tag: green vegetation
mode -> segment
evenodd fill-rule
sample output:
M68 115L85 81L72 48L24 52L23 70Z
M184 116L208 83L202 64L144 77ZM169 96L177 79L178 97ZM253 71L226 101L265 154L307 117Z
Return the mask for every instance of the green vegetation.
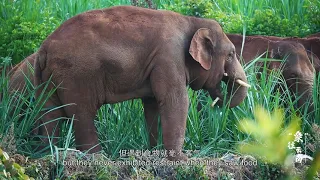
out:
M153 0L154 6L160 9L165 9L172 10L187 15L216 19L223 26L225 31L229 33L242 33L244 26L248 35L258 34L265 35L288 36L298 36L302 37L320 31L320 2L317 0L296 0L292 1L286 0L281 1L277 0L220 0L216 1L210 0L188 0L184 1L178 0ZM44 39L57 27L64 21L75 15L88 10L120 5L130 5L131 0L114 0L116 1L104 0L91 1L85 0L60 0L56 1L42 0L33 1L29 0L20 0L14 1L0 0L0 33L2 37L0 40L0 55L12 57L14 65L36 50ZM147 7L145 0L138 0L140 5Z
M34 178L30 178L26 175L25 174L25 169L11 159L10 158L8 154L1 149L0 150L0 178L3 179L20 179L27 180L32 179Z
M277 70L267 76L265 71L261 73L260 80L256 76L258 70L251 64L246 64L244 68L248 77L248 81L252 85L245 100L240 106L230 109L225 106L218 108L210 108L212 100L207 97L206 93L201 91L195 92L189 90L190 103L184 149L189 150L200 150L194 157L219 157L227 152L239 153L235 147L239 142L252 140L251 136L243 132L238 126L243 118L254 119L254 110L258 105L271 112L279 108L283 108L283 125L290 124L292 117L298 114L301 119L301 131L313 135L312 124L320 124L320 95L319 91L320 77L315 78L314 97L316 113L307 113L307 107L295 109L297 101L290 101L292 95L286 86L281 86L282 92L278 88L277 84L284 84L283 79ZM320 31L320 0L296 0L292 1L286 0L281 1L277 0L188 0L184 1L172 0L154 0L154 5L160 9L168 9L188 15L216 19L228 33L238 33L286 36L303 36ZM43 40L65 20L79 13L89 10L117 5L130 4L130 0L119 0L115 1L105 0L90 1L86 0L60 0L56 1L42 0L18 0L14 1L0 0L0 47L1 67L8 67L10 63L15 64L37 50ZM33 147L39 144L37 140L39 137L33 135L31 131L38 126L35 122L43 104L53 91L48 94L42 94L40 100L33 100L35 92L39 87L34 87L29 80L25 91L8 95L8 79L6 73L2 70L0 81L1 102L0 107L0 142L8 135L9 129L13 124L16 151L12 152L35 157L44 156L43 152L35 151ZM141 150L149 147L142 106L140 100L131 100L121 103L104 106L97 112L96 125L105 154L114 159L119 157L119 149L132 149ZM62 135L59 139L61 149L52 146L48 148L55 157L50 160L58 166L52 173L54 177L63 178L64 165L58 157L60 151L67 152L66 149L74 146L73 134L71 128L72 120L64 123L61 129ZM181 178L190 177L203 177L203 167L194 166L189 169L177 169L177 177ZM262 163L258 166L262 168L261 172L271 172L271 166ZM305 146L307 154L311 156L317 154L317 150L312 150ZM198 112L197 107L199 99L203 105L202 111ZM187 170L195 171L199 174L186 174ZM268 177L275 177L267 173L261 176ZM162 140L160 139L158 148L162 148ZM141 5L146 5L144 1L140 0ZM8 146L0 143L3 149ZM101 171L101 177L106 175ZM52 139L54 137L40 137ZM319 138L313 142L320 142ZM249 120L253 123L257 120Z
M192 0L180 1L178 0L171 3L165 8L188 15L216 19L223 26L225 31L229 33L238 33L242 34L244 26L247 35L253 35L257 34L262 35L287 36L297 36L302 37L320 31L319 20L317 19L320 15L320 2L315 0L296 0L292 1L284 0L286 1L268 0L220 0L216 1L208 0Z

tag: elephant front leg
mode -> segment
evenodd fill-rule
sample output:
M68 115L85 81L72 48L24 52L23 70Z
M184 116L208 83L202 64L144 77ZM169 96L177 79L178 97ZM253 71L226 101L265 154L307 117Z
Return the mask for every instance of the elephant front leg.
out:
M158 134L158 121L159 111L157 102L155 98L143 98L142 100L143 104L145 117L149 134L149 139L150 145L152 148L156 146L157 146Z
M96 114L94 112L84 112L87 110L88 111L87 109L83 109L81 113L79 110L80 113L76 114L75 118L79 117L77 120L76 118L74 122L75 134L75 140L77 147L80 151L87 151L90 153L95 153L101 151L101 146L99 143L97 134L96 129L94 123L95 116Z
M186 122L188 110L188 97L185 91L185 95L181 96L181 94L172 94L167 100L163 102L159 101L160 109L160 113L161 123L163 135L163 141L165 149L172 150L174 154L169 153L167 157L171 160L187 160L187 157L182 153L182 149L185 135Z
M189 102L188 97L186 85L184 84L186 81L183 75L177 74L178 70L172 71L168 70L168 68L156 68L151 75L151 84L153 92L158 104L160 115L162 130L163 137L163 141L165 149L169 151L174 152L173 156L168 155L168 159L173 160L186 160L187 158L182 152L182 148L184 140L185 134L186 122ZM161 71L166 69L166 72Z

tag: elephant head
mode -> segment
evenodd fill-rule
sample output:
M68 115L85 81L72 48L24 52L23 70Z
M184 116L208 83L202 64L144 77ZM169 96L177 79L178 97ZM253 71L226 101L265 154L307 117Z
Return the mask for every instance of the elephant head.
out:
M292 92L296 94L294 95L299 98L298 101L298 106L301 107L304 103L308 102L312 102L312 94L314 74L315 70L310 61L303 45L299 43L293 42L279 41L274 43L273 47L277 47L272 50L271 56L276 59L282 59L284 60L282 73L287 85ZM280 64L279 62L271 62L269 66L272 65L271 69L275 68L279 68ZM309 107L309 111L313 111L313 102Z
M320 55L320 38L318 37L312 37L308 38L300 38L294 41L301 43L304 47L306 50L310 60L312 63L314 67L317 74L319 74L320 70L320 59L319 61Z
M220 86L222 81L225 81L228 85L227 92L227 96L226 100L230 101L229 107L235 107L243 101L247 94L248 87L251 87L247 83L247 79L244 71L236 56L235 47L225 34L221 32L222 36L218 36L217 33L212 32L210 29L200 28L194 35L191 41L189 52L193 59L201 65L201 67L198 71L198 76L193 78L195 79L191 81L190 87L195 90L202 88L208 91L212 99L215 100L219 97L218 105L222 105L224 97ZM204 77L206 78L199 78Z
M243 35L229 34L227 35L236 47L236 50L239 55L242 54L243 59L245 63L247 63L266 52L269 58L276 59L278 61L272 61L268 62L269 69L279 69L281 64L282 64L283 68L281 72L284 77L286 81L287 85L294 94L300 98L297 105L301 106L309 99L312 97L312 93L314 72L314 68L311 63L308 57L311 57L311 53L307 54L306 46L296 41L295 38L291 39L284 39L276 37L264 36L248 36L243 38ZM319 60L314 54L313 58L314 65ZM258 62L256 65L260 66L264 63ZM242 45L243 39L245 40L243 48L242 49ZM284 60L284 62L280 63L278 60ZM313 109L312 105L309 110Z
M316 33L315 33L307 36L306 38L319 37L320 37L320 32Z

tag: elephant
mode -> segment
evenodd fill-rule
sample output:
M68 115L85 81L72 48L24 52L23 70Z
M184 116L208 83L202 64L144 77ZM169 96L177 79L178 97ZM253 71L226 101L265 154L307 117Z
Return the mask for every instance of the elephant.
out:
M244 63L248 63L256 57L267 51L268 58L285 60L283 64L282 74L288 86L292 92L301 97L298 101L298 106L300 107L308 100L312 100L312 94L314 74L314 68L308 58L308 56L303 45L294 41L273 41L263 37L257 36L246 36L242 54L243 59ZM235 34L227 34L228 37L235 46L236 48L236 52L240 55L242 47L243 36ZM282 62L276 61L271 61L267 63L269 69L279 69ZM313 105L308 108L310 112L314 110Z
M320 32L316 33L306 36L306 38L311 38L316 37L320 38Z
M53 111L43 116L43 121L47 122L51 119L59 117L63 113L69 118L74 117L75 142L79 150L94 153L101 150L93 121L96 115L96 111L104 104L110 104L132 99L142 99L145 117L149 133L150 145L155 147L158 133L157 120L159 114L162 129L164 149L181 152L184 140L189 100L187 90L187 85L194 90L204 89L208 91L212 99L220 98L218 103L223 104L223 93L219 87L222 80L228 82L227 95L231 108L238 105L246 98L249 85L244 71L236 56L235 48L218 23L214 20L186 16L170 11L149 9L131 6L117 6L109 8L89 11L75 16L66 21L44 40L39 49L35 64L35 79L36 85L46 82L52 77L49 89L58 86L57 90L46 103L45 107L59 106L65 104L74 104L57 111ZM171 160L184 160L188 158L182 153L168 158ZM52 123L46 123L49 133L52 129ZM227 79L223 76L227 74Z
M312 63L317 74L319 74L320 70L320 37L316 37L316 33L315 35L309 36L305 38L291 37L283 38L285 37L269 36L262 36L258 35L254 36L246 36L249 37L258 37L265 38L269 40L276 41L285 41L301 43L303 45L307 52L309 59Z

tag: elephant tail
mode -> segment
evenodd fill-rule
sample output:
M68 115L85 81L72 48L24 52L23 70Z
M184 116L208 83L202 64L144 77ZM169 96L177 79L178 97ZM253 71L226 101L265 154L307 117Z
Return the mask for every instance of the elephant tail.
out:
M42 78L42 70L44 70L46 66L47 55L46 52L43 51L39 51L39 52L34 63L34 69L35 67L34 74L34 83L36 87L38 87L43 83Z
M42 72L46 66L46 61L47 57L46 56L46 52L44 51L39 50L36 56L34 63L34 86L36 89L35 97L36 99L40 97L41 94L44 90L42 76ZM39 128L36 128L32 130L32 134L34 135L38 135L39 133ZM35 123L34 127L38 127L40 124L40 120L37 120Z

